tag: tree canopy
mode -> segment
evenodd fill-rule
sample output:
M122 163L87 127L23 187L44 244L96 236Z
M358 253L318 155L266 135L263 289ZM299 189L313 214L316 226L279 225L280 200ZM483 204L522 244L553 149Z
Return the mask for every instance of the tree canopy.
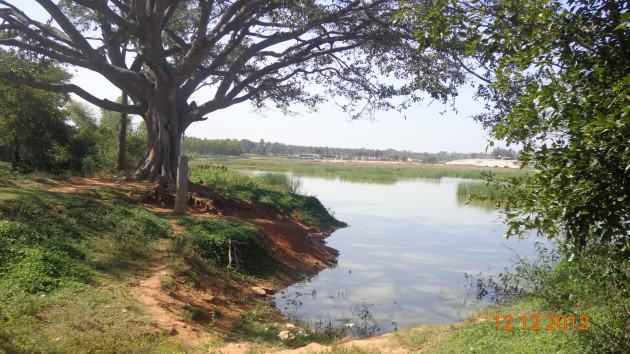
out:
M69 159L67 147L71 132L65 121L63 109L65 98L58 94L50 93L5 82L0 82L0 145L5 151L5 159L11 162L14 167L52 169L61 165ZM0 66L31 75L44 82L58 83L66 80L68 76L64 71L48 63L44 62L38 64L4 51L0 51Z
M487 100L487 111L476 118L492 130L494 137L524 146L520 158L524 164L532 166L535 171L508 206L506 213L509 228L508 235L516 235L533 228L547 237L559 239L570 254L576 255L586 251L603 251L606 255L625 258L630 255L630 3L621 1L605 1L571 0L567 2L550 0L495 2L450 0L439 2L430 10L420 6L413 14L420 24L432 24L417 31L416 37L423 46L441 48L462 64L478 86L478 96Z
M147 125L148 149L134 176L143 180L162 176L172 180L180 148L180 136L191 123L205 119L207 114L247 100L260 107L268 103L287 111L295 102L314 108L328 94L338 99L342 108L354 116L367 114L376 109L403 108L426 93L434 99L445 100L454 94L464 76L449 56L432 49L419 50L413 35L413 22L400 19L396 14L408 4L394 0L338 0L334 1L314 0L298 1L270 0L154 0L107 1L65 0L57 4L50 0L36 0L50 16L50 21L42 22L28 16L19 5L6 0L0 0L0 45L24 51L99 73L128 95L133 103L126 105L99 98L76 85L43 83L10 70L0 70L0 77L35 87L60 92L72 92L96 105L109 110L142 115Z

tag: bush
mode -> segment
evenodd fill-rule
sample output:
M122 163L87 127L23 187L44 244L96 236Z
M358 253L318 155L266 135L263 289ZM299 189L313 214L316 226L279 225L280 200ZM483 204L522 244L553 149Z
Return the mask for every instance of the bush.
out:
M277 262L264 247L261 233L255 226L238 221L223 219L197 220L186 219L182 221L186 228L184 235L174 244L174 250L180 254L184 254L187 260L199 266L199 259L210 262L218 267L226 267L229 262L229 251L231 242L232 262L232 267L250 274L261 274L271 271L276 268Z
M580 258L570 259L560 257L554 252L542 250L537 261L531 263L521 259L517 264L514 271L507 271L496 276L469 277L471 288L478 298L484 298L495 303L511 305L534 300L538 305L536 310L549 309L556 313L583 315L588 315L589 329L576 338L580 342L578 348L587 348L586 352L616 353L630 352L630 274L630 259L620 262L602 255L594 254L586 255Z

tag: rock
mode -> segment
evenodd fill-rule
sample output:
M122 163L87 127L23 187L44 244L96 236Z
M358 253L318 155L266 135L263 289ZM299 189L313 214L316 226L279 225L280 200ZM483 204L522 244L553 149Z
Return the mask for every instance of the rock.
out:
M251 288L254 293L258 295L263 296L267 295L267 292L261 287L255 286Z
M214 299L214 296L212 295L207 294L202 297L202 300L207 303L212 303Z
M171 336L175 336L179 333L174 327L167 333Z
M297 327L295 325L291 323L287 323L286 325L285 323L285 327L289 328L293 328Z
M280 338L282 340L286 340L294 338L294 336L291 332L287 330L283 330L278 333L278 338Z
M264 287L261 287L266 293L272 295L276 293L277 291L276 289Z

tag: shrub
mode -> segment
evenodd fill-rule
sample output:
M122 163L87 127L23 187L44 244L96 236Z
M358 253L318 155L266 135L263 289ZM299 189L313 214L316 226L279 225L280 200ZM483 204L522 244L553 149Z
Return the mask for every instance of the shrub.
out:
M213 263L217 266L224 267L228 265L230 244L233 260L232 266L249 274L260 274L273 270L276 266L276 262L263 245L262 236L260 232L255 226L241 222L225 219L195 220L186 219L182 222L186 227L185 234L174 244L174 250L185 253L186 260L199 263L199 259Z

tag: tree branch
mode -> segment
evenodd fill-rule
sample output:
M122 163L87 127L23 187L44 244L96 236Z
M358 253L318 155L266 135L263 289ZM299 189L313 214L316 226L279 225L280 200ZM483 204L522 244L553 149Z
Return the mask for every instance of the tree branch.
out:
M9 72L0 72L0 79L5 79L12 82L38 89L60 93L73 93L93 104L104 109L125 113L142 115L145 111L144 105L124 105L104 99L100 99L92 95L78 86L73 84L54 84L41 82L28 78L16 75Z

